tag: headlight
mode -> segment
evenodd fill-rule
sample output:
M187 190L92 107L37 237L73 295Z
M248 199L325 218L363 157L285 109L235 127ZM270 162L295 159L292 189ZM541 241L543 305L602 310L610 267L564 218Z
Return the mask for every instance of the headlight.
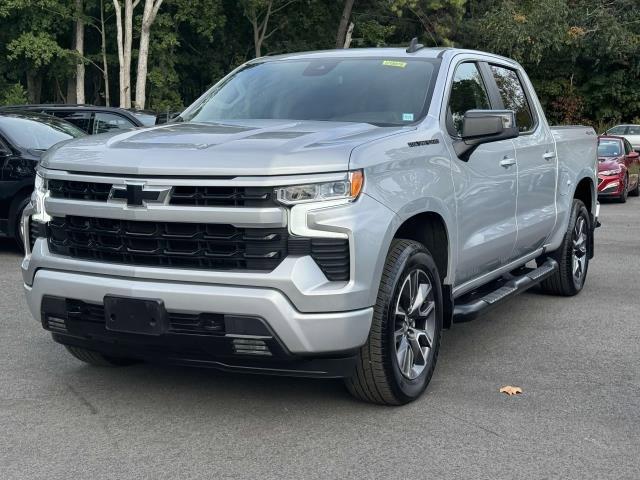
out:
M343 199L354 201L358 197L363 187L364 179L362 170L349 172L347 179L323 183L289 186L276 189L276 197L279 202L288 205L294 205L304 203Z
M32 217L33 220L43 223L48 223L52 218L46 213L45 206L45 199L49 196L49 192L46 181L40 174L36 174L34 187L34 191L32 195L32 203L34 210Z
M599 172L599 175L606 176L611 176L620 174L620 173L622 169L620 168L616 169L615 169L603 171Z

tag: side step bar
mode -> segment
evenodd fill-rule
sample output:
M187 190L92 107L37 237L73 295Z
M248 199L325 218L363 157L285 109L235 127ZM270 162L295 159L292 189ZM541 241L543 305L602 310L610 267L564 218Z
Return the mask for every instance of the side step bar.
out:
M529 269L518 275L509 274L496 281L491 283L488 287L482 288L478 291L467 294L455 300L453 315L453 323L459 323L471 321L481 314L493 308L505 300L525 291L541 282L550 276L557 270L558 266L557 262L552 259L547 259L544 264L535 269Z

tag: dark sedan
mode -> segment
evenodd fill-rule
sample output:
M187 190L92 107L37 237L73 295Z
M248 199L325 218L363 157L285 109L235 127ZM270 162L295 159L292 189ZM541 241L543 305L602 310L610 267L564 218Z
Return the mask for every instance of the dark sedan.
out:
M598 196L613 198L625 203L628 195L636 196L640 195L640 155L632 147L628 140L622 137L604 135L599 137L598 144Z
M43 152L59 142L86 135L85 133L70 123L51 116L32 112L13 112L11 113L0 113L0 236L13 237L22 245L20 223L22 212L28 203L33 189L36 166Z

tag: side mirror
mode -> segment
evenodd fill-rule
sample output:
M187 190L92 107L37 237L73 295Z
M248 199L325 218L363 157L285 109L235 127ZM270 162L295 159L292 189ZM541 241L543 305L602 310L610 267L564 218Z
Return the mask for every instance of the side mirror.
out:
M636 151L631 151L627 156L628 159L631 160L636 160L640 157L640 153L639 153Z
M463 117L462 133L461 138L453 143L454 149L459 158L464 161L468 161L471 155L478 146L487 143L510 139L518 137L519 133L518 129L516 125L515 113L510 110L468 110Z

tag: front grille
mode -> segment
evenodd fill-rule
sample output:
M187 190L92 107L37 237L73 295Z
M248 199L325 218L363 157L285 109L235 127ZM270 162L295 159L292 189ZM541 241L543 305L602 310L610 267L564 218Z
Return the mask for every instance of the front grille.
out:
M189 186L175 186L171 191L169 204L179 206L218 207L222 206L235 207L272 207L276 205L274 197L273 188L267 187ZM107 201L113 184L107 183L72 181L50 179L47 184L52 198L103 202Z
M237 228L231 225L132 221L72 216L53 218L49 225L49 247L53 253L83 259L134 265L227 270L259 270L272 271L287 254L287 229L251 229Z
M74 200L107 201L112 185L103 183L56 180L48 180L48 186L51 198L61 198Z
M176 186L171 193L170 204L184 206L234 206L259 207L272 206L276 205L274 200L272 188L256 187L231 187L209 186L205 187L201 186Z

